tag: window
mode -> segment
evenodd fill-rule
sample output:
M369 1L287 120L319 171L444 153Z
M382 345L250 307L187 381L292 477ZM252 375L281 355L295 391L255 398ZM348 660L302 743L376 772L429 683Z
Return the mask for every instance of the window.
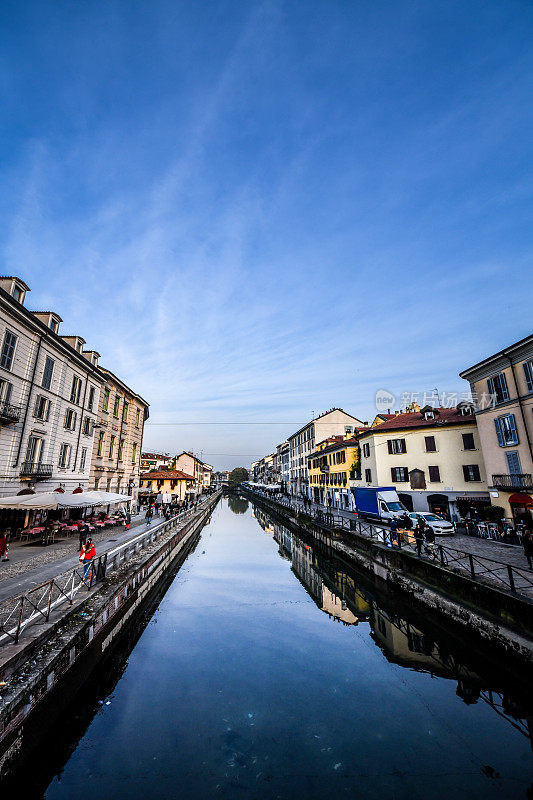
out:
M42 455L44 448L44 440L39 437L30 436L28 440L27 450L26 455L26 462L33 463L41 463Z
M89 393L87 406L88 410L92 411L93 409L94 404L95 388L91 386Z
M370 447L369 443L364 443L362 449L364 458L365 457L369 457L370 453Z
M479 466L476 464L472 465L463 465L464 478L467 483L472 481L477 482L481 480L480 475Z
M93 421L91 417L87 416L84 417L83 426L83 434L86 435L91 435L93 430Z
M132 464L135 464L136 462L137 443L135 442L134 441L132 448Z
M366 470L365 468L365 481L369 483L372 481L371 469L367 468Z
M406 446L405 439L393 439L391 440L387 440L388 450L389 454L399 454L406 453Z
M18 302L22 302L23 294L23 292L20 287L15 284L13 287L12 293L12 297Z
M17 340L17 336L8 330L6 329L4 336L1 353L0 354L0 366L6 370L11 371Z
M59 324L57 320L52 318L50 322L50 329L55 333L57 333Z
M104 438L104 434L105 433L101 432L99 434L97 450L97 457L102 457Z
M464 450L474 450L477 448L475 447L474 434L472 433L462 433L463 447Z
M69 408L66 411L65 415L64 428L68 430L75 430L77 418L77 414L74 410Z
M118 453L118 460L121 461L122 461L123 457L124 441L124 439L120 439Z
M71 453L71 445L65 443L60 446L59 460L58 463L59 468L65 469L69 467L70 463Z
M49 399L41 395L37 395L35 402L33 416L38 419L44 421L48 420L49 416L50 407L50 403Z
M0 378L0 402L7 404L9 404L11 400L12 387L11 383L5 380Z
M116 395L114 403L113 415L118 418L119 414L120 396Z
M50 389L53 373L55 361L50 357L46 356L41 386L46 389Z
M513 451L509 452L505 452L508 470L510 475L521 475L522 473L521 465L519 455L517 451Z
M109 404L110 392L109 388L106 387L104 391L102 406L102 410L107 413Z
M440 471L438 466L428 466L429 475L429 479L431 483L436 483L440 482Z
M408 482L409 478L408 469L407 467L392 467L391 470L391 478L393 482Z
M139 426L140 420L140 410L138 407L136 410L136 414L135 425L138 429Z
M82 448L81 454L80 463L79 467L80 471L84 471L86 462L87 449L86 448Z
M433 436L425 436L425 448L426 452L436 452L436 446L435 437Z
M129 404L130 403L124 402L123 407L122 418L122 420L125 424L127 421Z
M533 361L528 361L523 364L523 368L527 387L528 392L533 392Z
M494 396L496 404L498 404L509 400L509 396L506 378L504 373L501 373L493 377L492 377L487 380L488 391L490 395Z
M108 457L111 458L113 457L114 445L115 441L115 437L113 434L110 438L109 454Z
M519 441L515 418L513 414L508 414L499 417L494 420L499 446L503 447L511 445L517 445Z
M81 379L77 376L73 376L70 398L71 403L79 404L80 400L81 388L82 383Z

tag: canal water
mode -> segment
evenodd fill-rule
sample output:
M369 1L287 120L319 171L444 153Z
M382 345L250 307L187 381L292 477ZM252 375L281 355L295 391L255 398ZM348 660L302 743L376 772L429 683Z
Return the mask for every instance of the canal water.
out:
M483 667L483 658L429 627L429 622L392 595L386 595L316 545L305 542L241 498L222 499L196 545L148 622L109 694L101 695L68 748L69 753L47 786L18 787L23 795L57 800L126 798L143 800L229 798L384 798L429 800L433 798L526 798L533 779L528 713L522 704L519 687L507 688L492 669ZM90 697L78 699L80 713Z

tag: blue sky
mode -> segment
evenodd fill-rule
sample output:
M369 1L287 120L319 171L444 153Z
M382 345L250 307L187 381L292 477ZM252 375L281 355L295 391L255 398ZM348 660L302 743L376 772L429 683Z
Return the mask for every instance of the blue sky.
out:
M57 310L63 318L62 333L80 333L110 367L152 404L144 446L169 451L194 449L217 467L245 464L270 450L314 413L339 405L364 420L374 417L374 392L465 391L458 371L531 332L533 4L514 0L298 2L167 2L3 2L0 10L0 87L1 117L0 272L19 275L30 285L29 308Z

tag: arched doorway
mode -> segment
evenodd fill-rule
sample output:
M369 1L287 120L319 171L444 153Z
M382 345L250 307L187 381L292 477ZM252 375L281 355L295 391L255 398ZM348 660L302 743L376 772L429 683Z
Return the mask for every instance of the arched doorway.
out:
M399 493L398 495L400 502L404 505L407 510L411 512L414 510L413 505L413 499L411 495L404 493Z
M427 499L429 510L436 515L445 517L449 516L449 500L447 496L442 494L435 494L431 495L428 495Z

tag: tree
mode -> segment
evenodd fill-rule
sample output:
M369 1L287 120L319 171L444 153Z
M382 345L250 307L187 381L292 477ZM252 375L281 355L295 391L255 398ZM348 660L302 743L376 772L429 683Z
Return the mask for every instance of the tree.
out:
M232 470L229 476L229 485L238 485L244 481L248 481L249 475L248 470L242 467L237 467Z

